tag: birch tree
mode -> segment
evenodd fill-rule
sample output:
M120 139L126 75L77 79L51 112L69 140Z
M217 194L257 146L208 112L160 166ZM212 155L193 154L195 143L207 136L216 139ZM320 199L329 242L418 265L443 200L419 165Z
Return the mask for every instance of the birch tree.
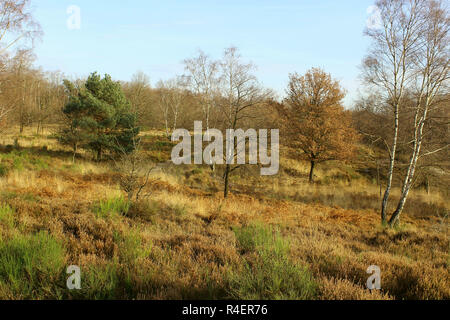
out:
M445 99L448 92L449 68L450 36L449 38L450 17L448 10L444 7L442 1L422 1L424 6L420 15L421 27L419 46L415 53L415 57L412 68L414 72L415 78L412 89L415 100L413 108L414 113L413 126L413 131L411 143L411 152L407 169L403 180L400 199L394 212L388 223L391 227L397 223L403 210L406 201L412 185L418 161L421 156L424 156L444 150L447 146L421 154L421 150L425 132L424 131L430 111L434 108L445 107L449 108L447 103L441 103L440 99Z
M423 22L420 13L424 4L424 0L377 0L376 5L380 12L381 28L368 28L365 32L370 38L372 42L369 52L363 62L363 77L368 86L374 86L389 106L393 115L392 141L386 144L390 159L386 186L381 206L381 220L384 225L387 221L387 208L393 180L398 142L401 105L407 88L414 80L415 75L411 67L420 43L420 32Z
M218 92L219 78L219 61L212 61L210 57L200 50L197 57L190 58L184 61L185 68L191 89L198 97L201 107L207 130L210 128L211 120L211 113L214 108L216 99L215 98Z
M5 71L9 68L7 61L4 57L0 57L0 76L1 74L0 81L0 131L6 126L6 117L11 111L15 103L14 99L14 95L11 95L12 80L10 74Z
M138 71L133 75L130 83L124 84L124 91L127 97L131 103L132 109L131 111L137 115L138 121L142 122L142 118L149 116L150 110L149 106L151 103L149 95L151 89L149 76L142 72L143 71Z
M231 129L235 131L240 123L252 113L256 112L256 108L262 106L265 101L270 97L270 91L262 89L253 73L254 65L244 63L236 47L232 47L225 50L223 58L220 65L221 69L221 95L222 97L220 105L221 110L224 117L224 123L227 129ZM233 139L232 148L227 148L225 170L223 178L224 180L224 197L227 198L229 193L229 184L230 174L242 166L239 164L233 165L230 160L236 158L236 152L241 145L246 143L244 134L243 140ZM232 149L232 153L228 152Z
M171 79L164 81L159 81L157 84L157 88L159 91L159 100L158 104L163 115L166 135L170 139L170 132L176 129L178 120L181 112L185 90L186 85L183 77L176 77L178 78Z
M2 59L2 62L0 66L0 91L3 95L6 88L10 83L5 83L5 79L4 74L7 68L9 58L8 51L21 43L23 44L30 40L34 40L40 37L41 33L41 29L40 26L33 18L30 11L30 0L0 0L0 55ZM8 114L10 114L16 102L10 99L3 99L0 102L0 122L4 122Z
M448 88L448 64L449 40L448 36L449 20L448 11L443 5L443 1L429 0L380 0L375 3L380 12L381 22L382 27L378 29L367 29L366 34L372 39L372 46L363 64L363 72L364 78L368 84L375 87L383 96L384 102L390 107L393 117L391 143L386 143L390 158L387 181L381 207L381 217L383 225L387 223L392 227L398 222L414 180L417 163L421 156L441 151L443 148L421 154L425 125L433 108L447 105L439 102L440 97L444 96ZM396 157L399 141L399 123L408 124L406 128L410 133L411 138L407 145L411 151L402 183L400 199L391 218L387 221L387 208L397 161ZM413 115L411 127L408 123L411 111Z
M21 42L35 39L39 37L41 33L41 29L40 26L33 18L30 11L30 0L0 0L0 54L4 54L9 49Z

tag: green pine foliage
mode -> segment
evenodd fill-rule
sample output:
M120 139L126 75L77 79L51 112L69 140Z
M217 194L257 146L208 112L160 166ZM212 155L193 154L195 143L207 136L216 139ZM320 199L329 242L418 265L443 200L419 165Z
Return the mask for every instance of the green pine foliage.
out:
M103 78L96 73L92 73L82 87L78 88L74 84L67 80L64 82L69 99L63 110L68 120L66 127L60 133L59 141L63 144L72 146L75 154L79 147L91 150L97 155L97 160L100 160L105 152L129 152L133 151L135 144L135 138L139 133L139 129L136 125L136 116L131 111L131 105L125 96L119 83L112 80L110 76L106 74Z

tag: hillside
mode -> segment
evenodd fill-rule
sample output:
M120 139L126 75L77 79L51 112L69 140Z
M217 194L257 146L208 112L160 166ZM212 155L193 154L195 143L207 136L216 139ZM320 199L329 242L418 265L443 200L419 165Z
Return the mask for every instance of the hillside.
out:
M330 163L318 166L316 184L307 184L308 166L281 153L281 172L273 177L261 177L249 166L233 176L231 183L232 196L223 200L219 167L214 175L208 166L174 166L167 162L172 145L161 133L152 131L142 133L144 151L149 160L160 164L153 170L146 191L147 197L136 204L128 204L118 185L118 174L109 161L93 162L90 154L81 154L73 164L71 153L58 145L50 131L40 136L26 132L16 140L16 133L3 134L0 160L0 299L228 299L450 299L448 219L448 190L442 189L442 195L434 190L429 194L422 190L413 190L399 227L393 230L382 228L379 219L379 190L372 177L359 174L357 165ZM79 265L82 273L82 290L66 290L66 268L70 265ZM382 290L370 292L366 287L367 269L370 265L380 265Z

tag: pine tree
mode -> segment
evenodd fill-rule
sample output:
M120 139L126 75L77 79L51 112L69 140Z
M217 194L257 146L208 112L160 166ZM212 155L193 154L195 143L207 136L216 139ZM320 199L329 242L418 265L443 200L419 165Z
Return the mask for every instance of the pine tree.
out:
M64 81L69 98L68 102L63 109L64 113L69 120L68 126L62 130L60 141L73 146L75 150L79 145L84 148L91 150L96 154L97 160L101 160L104 153L108 151L113 153L118 152L131 152L134 147L133 141L139 133L139 129L136 125L136 116L130 112L131 108L130 102L126 98L119 83L112 81L111 77L106 74L103 79L96 73L92 73L87 80L82 88L76 89L74 84L68 81Z

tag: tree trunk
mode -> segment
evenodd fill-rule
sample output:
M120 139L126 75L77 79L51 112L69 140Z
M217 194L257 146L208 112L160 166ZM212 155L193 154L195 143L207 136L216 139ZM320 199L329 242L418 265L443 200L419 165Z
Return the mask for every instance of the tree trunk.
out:
M97 161L101 161L102 155L102 148L100 147L97 151Z
M215 172L216 165L214 161L213 163L210 163L208 164L212 172ZM207 128L206 132L205 133L205 137L209 142L210 140L209 129Z
M204 110L205 114L206 126L206 130L208 133L209 127L209 115L210 111L209 113L210 108L208 103L208 107L207 105L205 112Z
M175 113L174 116L173 130L174 132L177 128L177 113Z
M170 136L169 129L168 120L166 115L165 120L165 126L166 136L169 140L171 138Z
M224 198L228 198L229 188L229 177L232 171L231 165L229 163L229 158L228 149L227 152L227 163L225 168L224 181ZM234 119L231 128L235 129L237 124L238 116L238 111L236 110L234 114ZM237 146L233 138L233 153ZM207 121L209 121L209 117L208 116Z
M76 144L74 144L73 149L73 153L72 162L75 163L75 159L78 147L78 145Z
M377 163L377 184L379 187L379 196L381 200L382 194L382 186L380 180L380 168L378 160Z
M399 118L399 106L397 101L395 108L395 116L394 133L392 149L390 155L390 162L388 174L388 179L385 191L382 202L381 215L382 224L386 224L387 220L387 208L390 191L392 187L393 174L394 170L395 162L396 151L398 138Z
M309 183L313 183L314 181L314 175L315 161L311 161L310 171L309 176Z
M413 152L411 156L408 168L403 184L401 196L398 204L396 209L393 214L389 222L389 226L392 227L397 223L403 210L405 204L412 184L415 171L421 148L423 133L423 129L425 121L427 114L427 108L426 108L423 115L419 121L415 131L414 144Z
M398 204L396 208L389 221L389 227L394 227L399 221L400 216L402 212L408 196L410 189L412 185L412 179L414 174L415 168L415 162L412 169L407 171L408 172L405 178L404 187L403 185L401 196ZM418 158L414 156L415 160L413 161L416 162Z
M228 164L227 164L225 169L224 180L224 198L226 198L228 197L229 189L229 175L231 168L232 167Z

